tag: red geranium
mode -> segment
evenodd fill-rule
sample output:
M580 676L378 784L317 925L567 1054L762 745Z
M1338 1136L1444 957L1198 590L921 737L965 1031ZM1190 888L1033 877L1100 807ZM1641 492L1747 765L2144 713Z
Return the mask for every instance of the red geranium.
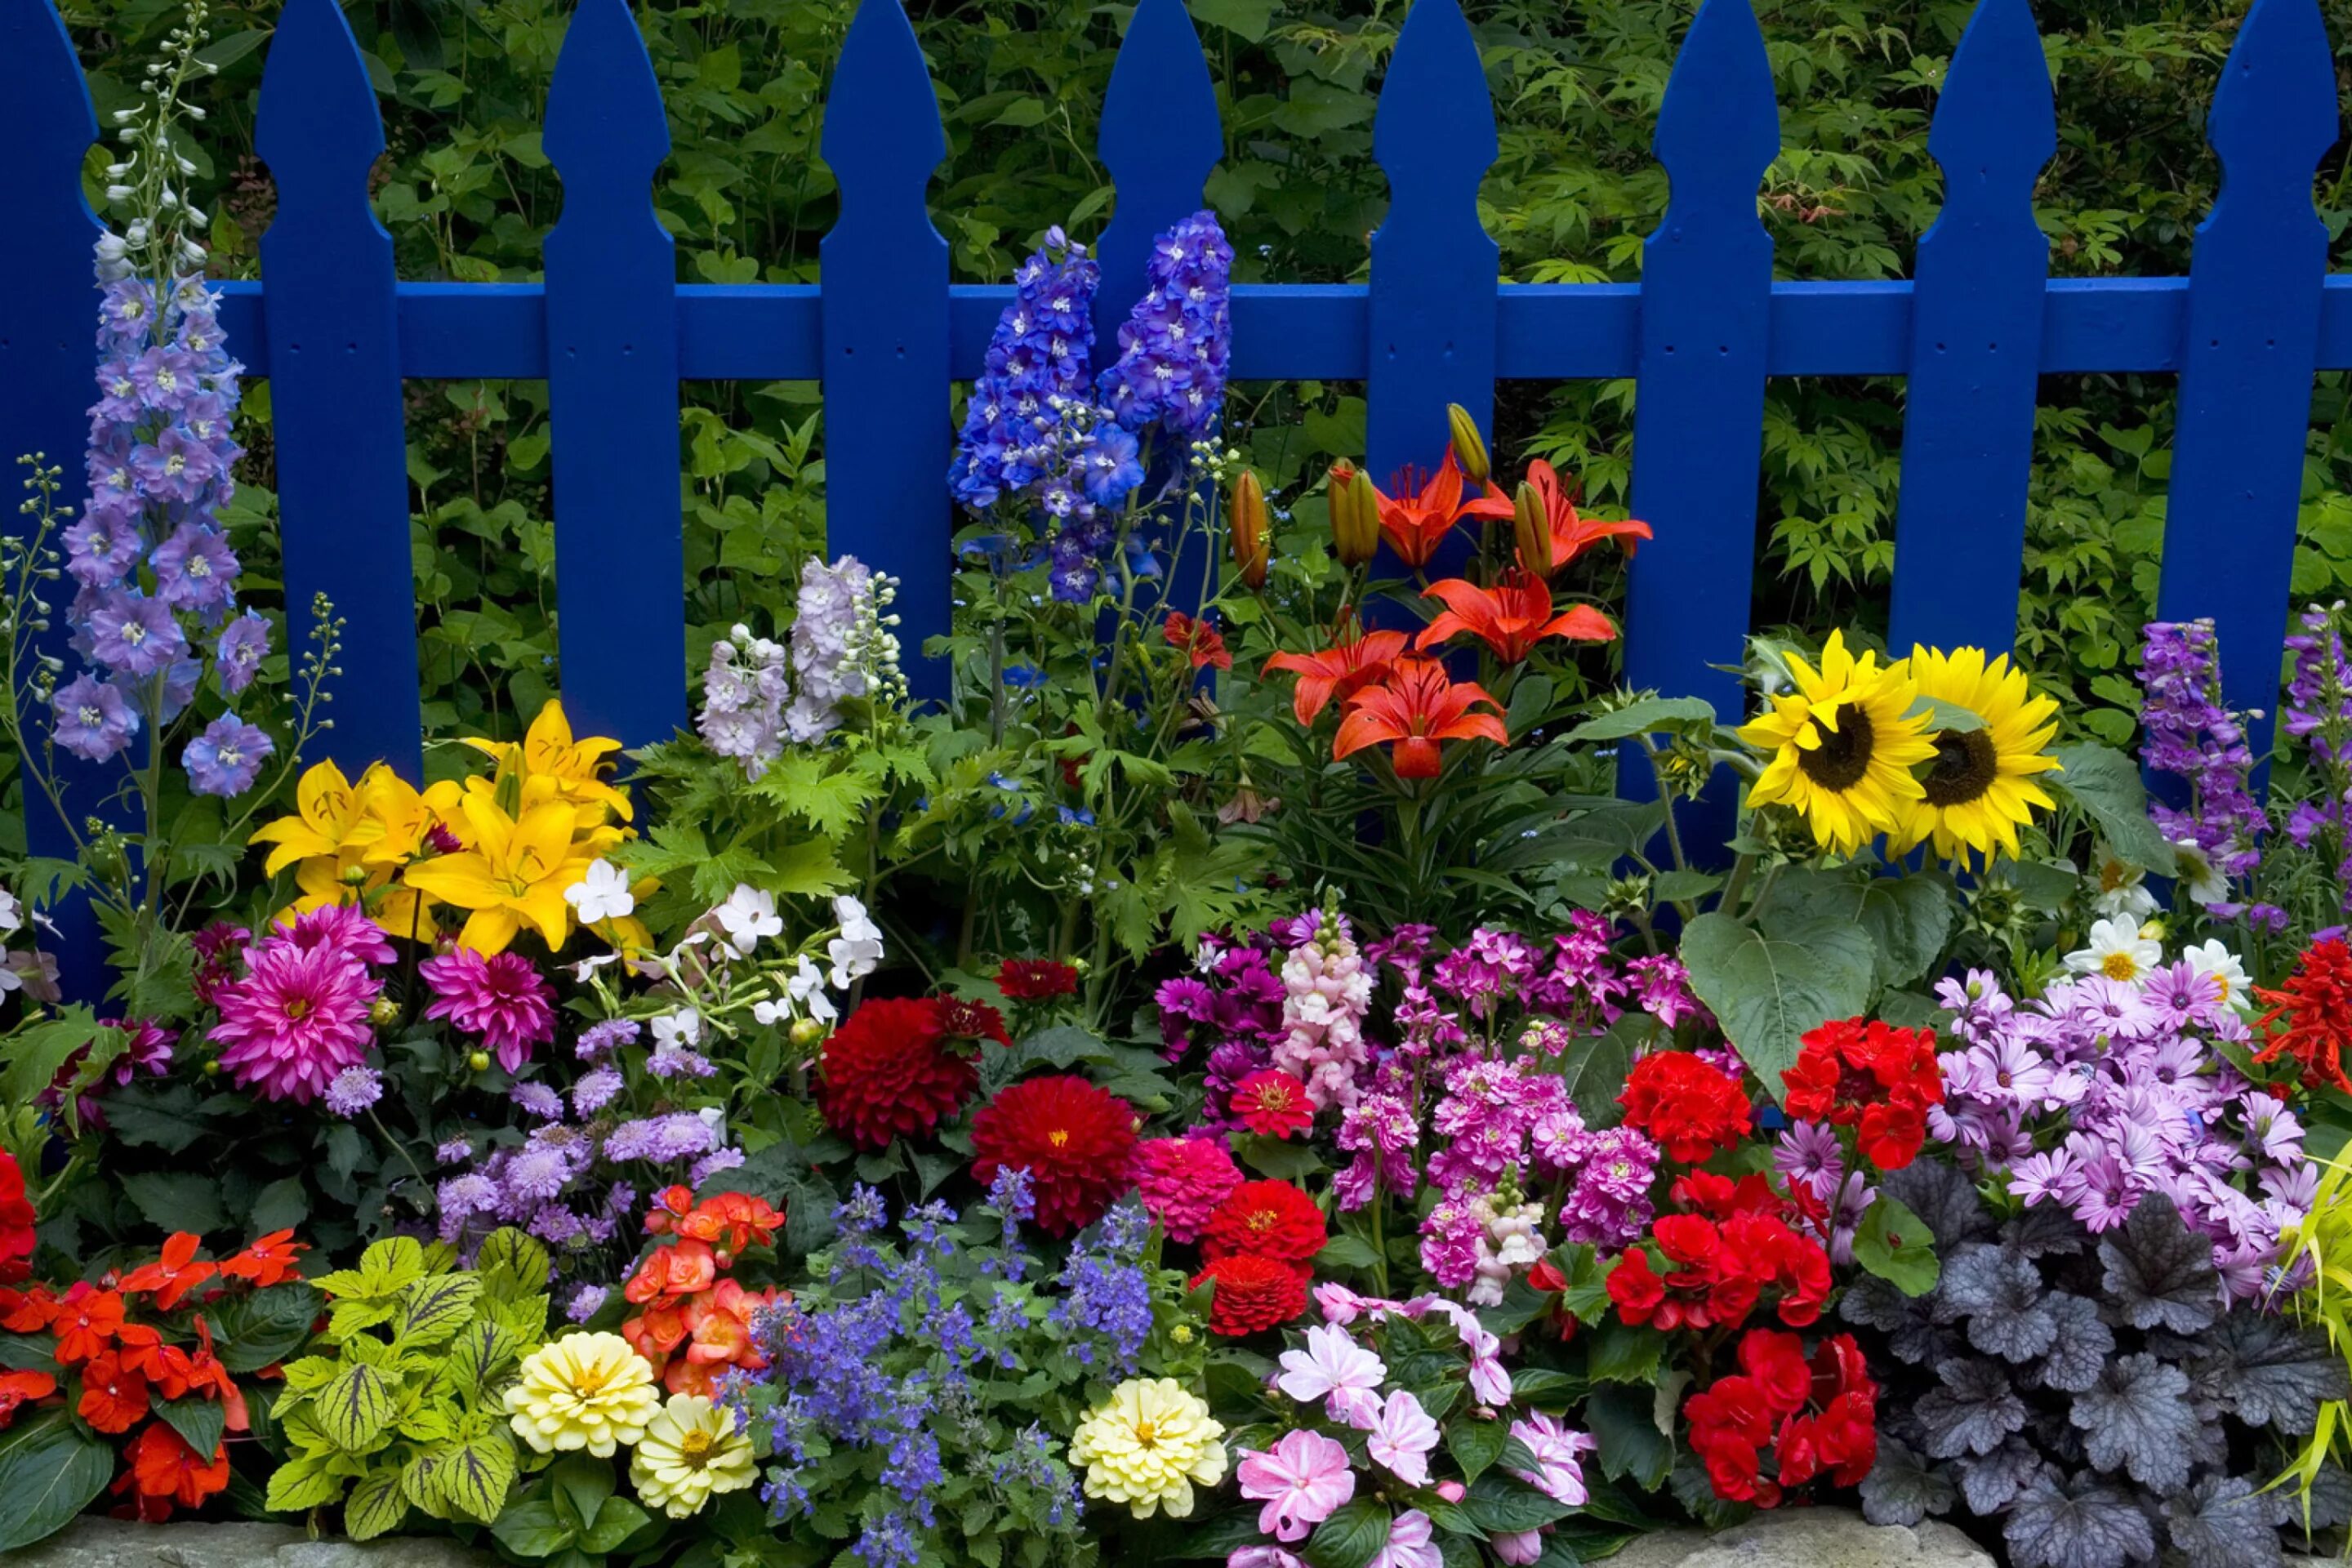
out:
M1070 963L1050 959L1026 960L1006 960L1001 966L995 980L1000 991L1008 1000L1018 1003L1045 1001L1057 997L1076 994L1080 987L1078 971Z
M1115 1199L1132 1187L1131 1163L1138 1118L1133 1107L1079 1075L1058 1075L1024 1080L1001 1090L976 1115L971 1127L975 1179L988 1184L1003 1168L1028 1170L1035 1199L1034 1220L1048 1235L1066 1236L1098 1219Z
M1874 1401L1877 1392L1852 1335L1836 1335L1820 1344L1809 1365L1796 1335L1755 1329L1743 1339L1737 1352L1741 1370L1689 1398L1684 1407L1692 1451L1700 1458L1718 1498L1769 1508L1780 1502L1784 1490L1826 1474L1837 1486L1855 1486L1867 1475L1875 1459ZM1776 1477L1762 1475L1762 1455L1769 1445L1774 1456Z
M1314 1110L1304 1084L1289 1073L1269 1068L1249 1073L1236 1084L1228 1103L1250 1132L1279 1138L1307 1129L1313 1122Z
M2347 1043L2352 1041L2352 949L2340 938L2313 943L2301 956L2297 967L2280 988L2256 988L2256 995L2272 1007L2257 1023L2268 1038L2253 1059L2265 1064L2289 1054L2297 1061L2300 1079L2306 1089L2326 1086L2352 1094L2352 1079L2347 1079L2341 1062Z
M1783 1073L1787 1109L1791 1117L1854 1128L1862 1155L1884 1171L1904 1168L1915 1159L1926 1137L1926 1112L1945 1099L1933 1030L1894 1028L1882 1022L1856 1018L1825 1024L1802 1037L1800 1059Z
M828 1126L860 1150L879 1151L900 1137L928 1137L941 1121L956 1116L977 1085L977 1069L970 1055L950 1047L938 1002L929 999L882 998L865 1002L825 1042L820 1054L815 1089L819 1108Z
M1307 1308L1309 1269L1255 1254L1234 1254L1214 1259L1190 1281L1195 1290L1204 1282L1214 1282L1210 1316L1210 1330L1219 1335L1238 1337L1276 1327L1295 1320Z
M1785 1325L1802 1328L1817 1321L1832 1287L1829 1262L1823 1247L1790 1226L1780 1200L1759 1176L1738 1182L1697 1172L1674 1184L1674 1201L1699 1211L1663 1215L1653 1224L1652 1242L1668 1268L1661 1274L1645 1247L1627 1250L1607 1279L1606 1289L1624 1321L1667 1330L1738 1327L1769 1294L1773 1310Z
M1244 1252L1293 1264L1304 1264L1322 1249L1328 1238L1326 1217L1312 1197L1290 1182L1261 1180L1244 1183L1211 1215L1201 1238L1203 1258L1211 1260Z
M1635 1064L1621 1094L1626 1122L1651 1137L1672 1159L1688 1163L1698 1163L1747 1135L1752 1110L1738 1079L1687 1051L1656 1051Z

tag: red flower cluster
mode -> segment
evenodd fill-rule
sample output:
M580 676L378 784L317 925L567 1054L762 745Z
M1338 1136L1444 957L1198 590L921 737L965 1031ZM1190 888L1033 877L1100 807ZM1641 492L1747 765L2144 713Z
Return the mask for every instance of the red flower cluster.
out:
M1306 1308L1312 1260L1328 1239L1325 1215L1308 1194L1288 1181L1261 1180L1241 1184L1210 1215L1199 1237L1206 1267L1191 1282L1193 1289L1213 1280L1210 1323L1213 1333L1244 1336L1292 1321Z
M1861 1155L1885 1172L1911 1164L1925 1141L1927 1110L1945 1099L1933 1030L1895 1028L1882 1022L1856 1018L1825 1024L1803 1036L1799 1061L1782 1074L1790 1116L1853 1128Z
M977 1086L977 1069L970 1052L957 1048L937 999L881 998L865 1002L824 1042L814 1087L818 1106L828 1126L861 1151L880 1151L900 1137L928 1137L940 1122L958 1114Z
M0 1287L21 1282L29 1276L31 1258L36 1247L36 1213L28 1198L23 1173L14 1157L0 1152Z
M1800 1328L1818 1321L1832 1285L1829 1260L1822 1246L1790 1227L1786 1204L1759 1174L1738 1181L1698 1171L1675 1181L1671 1197L1685 1211L1660 1216L1652 1226L1652 1241L1669 1267L1663 1275L1655 1270L1647 1247L1629 1248L1607 1279L1607 1292L1624 1321L1638 1325L1654 1322L1661 1330L1737 1328L1769 1296L1782 1323Z
M1078 970L1067 963L1048 959L1028 960L1006 960L1000 967L995 982L1003 996L1014 1003L1041 1002L1076 994L1079 988Z
M1620 1098L1628 1124L1648 1135L1675 1161L1696 1164L1748 1135L1753 1111L1738 1080L1689 1051L1664 1050L1646 1056L1632 1068Z
M620 1332L659 1373L670 1393L714 1396L719 1378L727 1368L759 1371L770 1364L754 1331L756 1314L780 1300L777 1290L753 1291L721 1275L747 1247L767 1246L784 1218L761 1198L738 1193L719 1194L696 1204L683 1185L661 1193L644 1222L648 1233L676 1237L648 1252L623 1289L625 1300L646 1310L623 1323Z
M1134 1185L1131 1167L1139 1118L1133 1107L1078 1074L1034 1078L1003 1088L975 1116L971 1127L975 1178L985 1185L1003 1169L1025 1169L1031 1176L1035 1223L1051 1236L1067 1236L1099 1218L1114 1201Z
M1213 1281L1209 1326L1214 1334L1240 1337L1293 1321L1307 1308L1310 1269L1256 1254L1238 1252L1213 1260L1189 1282L1195 1290Z
M1740 1373L1722 1378L1685 1404L1691 1448L1705 1465L1717 1497L1771 1508L1781 1500L1783 1492L1824 1474L1838 1486L1857 1486L1871 1470L1876 1456L1874 1409L1877 1392L1853 1336L1842 1333L1822 1342L1809 1364L1797 1335L1760 1329L1748 1331L1738 1348ZM1761 1475L1761 1450L1773 1447L1777 1476L1768 1479Z
M1297 1078L1277 1069L1268 1068L1249 1073L1235 1085L1228 1104L1248 1131L1258 1135L1284 1138L1311 1127L1315 1112L1305 1086Z
M2340 938L2314 942L2300 957L2295 970L2280 988L2256 988L2255 995L2272 1008L2257 1023L2268 1039L2253 1058L2259 1063L2271 1063L2283 1055L2292 1056L2297 1063L2300 1080L2306 1089L2326 1086L2352 1094L2352 1080L2347 1079L2341 1062L2347 1044L2352 1044L2352 949Z

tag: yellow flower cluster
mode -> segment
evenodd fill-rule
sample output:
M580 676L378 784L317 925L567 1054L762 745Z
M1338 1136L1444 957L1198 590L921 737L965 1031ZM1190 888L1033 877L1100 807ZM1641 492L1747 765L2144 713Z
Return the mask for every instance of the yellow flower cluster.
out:
M672 1394L662 1411L655 1415L633 1452L629 1474L640 1498L649 1507L659 1507L671 1518L683 1519L700 1511L710 1497L751 1487L756 1471L752 1442L741 1429L735 1411L698 1394Z
M578 1331L551 1342L522 1361L518 1380L502 1396L514 1432L535 1452L579 1451L607 1458L622 1447L631 1447L630 1479L643 1502L679 1520L698 1512L712 1496L750 1488L757 1474L753 1444L732 1410L700 1395L673 1394L663 1404L651 1363L618 1334Z
M1975 647L1945 652L1915 647L1911 657L1882 667L1874 652L1852 653L1835 632L1824 647L1819 669L1793 653L1783 658L1790 689L1769 696L1770 708L1738 731L1767 760L1748 795L1753 805L1784 805L1805 818L1815 839L1834 853L1851 855L1882 833L1898 856L1927 841L1945 858L2019 853L2018 829L2054 803L2032 779L2059 766L2043 750L2056 735L2055 701L2033 695L2024 673ZM1949 709L1974 716L1973 728L1954 723Z
M1134 1517L1147 1520L1163 1508L1171 1518L1189 1518L1194 1507L1194 1484L1212 1488L1223 1479L1227 1464L1223 1426L1212 1417L1208 1405L1172 1379L1131 1379L1118 1385L1103 1404L1092 1409L1073 1435L1069 1453L1072 1463L1086 1467L1086 1495L1129 1506Z
M464 911L458 943L484 953L500 952L526 928L538 933L551 952L563 945L572 930L573 908L565 897L605 850L627 836L632 809L626 793L604 779L618 742L605 737L575 740L559 702L549 701L520 744L466 740L493 761L490 773L437 783L421 792L380 762L365 770L355 786L331 761L315 764L298 782L297 813L258 828L250 842L272 846L265 868L271 875L293 864L300 897L278 917L281 921L327 904L358 901L391 934L430 942L440 935L437 908ZM644 951L651 941L641 921L621 918L593 928L618 949Z

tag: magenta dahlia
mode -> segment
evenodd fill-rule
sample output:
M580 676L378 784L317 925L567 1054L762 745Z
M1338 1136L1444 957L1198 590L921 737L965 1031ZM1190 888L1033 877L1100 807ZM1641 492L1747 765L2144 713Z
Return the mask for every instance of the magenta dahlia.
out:
M296 945L306 948L323 946L337 949L367 964L391 964L397 956L382 929L356 905L326 905L300 914L285 932Z
M368 1015L382 987L363 964L334 944L302 947L286 937L271 937L247 949L245 975L217 992L218 1018L209 1038L226 1047L218 1060L240 1087L257 1090L266 1099L310 1102L341 1071L363 1062L373 1037Z
M1187 1244L1198 1239L1212 1215L1243 1184L1243 1175L1222 1138L1202 1136L1154 1139L1139 1143L1134 1155L1134 1173L1145 1208L1157 1219L1171 1240Z
M437 996L425 1011L426 1017L447 1019L495 1052L502 1068L511 1074L528 1058L533 1046L551 1040L554 1032L553 989L527 958L509 951L487 957L470 949L461 948L420 964L419 973Z

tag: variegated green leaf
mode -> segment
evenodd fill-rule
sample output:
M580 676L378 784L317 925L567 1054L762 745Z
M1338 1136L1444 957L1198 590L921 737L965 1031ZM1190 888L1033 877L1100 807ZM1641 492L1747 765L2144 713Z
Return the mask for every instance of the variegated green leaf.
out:
M410 1505L402 1489L400 1469L388 1466L370 1471L354 1488L346 1504L344 1521L346 1532L353 1541L366 1541L396 1530L408 1513Z
M312 1408L321 1431L336 1447L353 1454L365 1452L384 1440L394 1415L394 1401L381 1372L372 1365L355 1364L347 1367L313 1398Z
M338 1342L352 1341L368 1329L388 1321L394 1315L396 1307L391 1300L353 1300L337 1301L331 1312L327 1338Z
M393 1237L371 1245L362 1255L359 1270L362 1283L360 1294L373 1300L389 1300L402 1289L428 1271L425 1249L415 1237Z
M433 1488L438 1498L452 1513L464 1515L487 1524L496 1520L513 1484L518 1465L512 1441L504 1431L491 1431L464 1444L446 1447L433 1478Z
M403 1289L392 1321L395 1345L404 1352L444 1343L457 1335L472 1316L475 1304L483 1292L483 1283L476 1275L454 1273L426 1277L413 1282Z
M546 1247L525 1233L510 1227L493 1232L483 1243L475 1259L475 1271L483 1277L488 1292L496 1300L513 1300L545 1290L551 1268Z
M502 1375L524 1349L524 1341L503 1323L488 1317L478 1318L467 1325L449 1346L441 1380L453 1393L475 1394L486 1389L491 1382Z
M266 1496L266 1504L272 1511L300 1512L333 1502L341 1494L351 1471L351 1462L341 1454L300 1454L279 1467L271 1476Z
M321 1356L306 1356L283 1365L284 1385L288 1392L299 1394L314 1393L331 1380L340 1364L335 1358Z

